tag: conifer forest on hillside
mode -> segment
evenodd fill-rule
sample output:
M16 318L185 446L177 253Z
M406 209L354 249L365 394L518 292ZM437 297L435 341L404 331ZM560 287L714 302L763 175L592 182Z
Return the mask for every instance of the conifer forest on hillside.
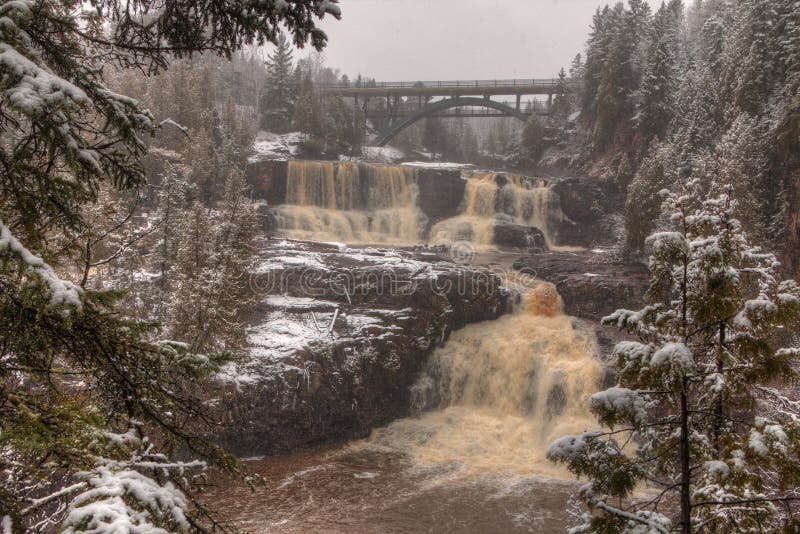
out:
M800 3L796 0L651 0L547 2L524 0L258 0L0 0L0 534L333 533L800 533Z

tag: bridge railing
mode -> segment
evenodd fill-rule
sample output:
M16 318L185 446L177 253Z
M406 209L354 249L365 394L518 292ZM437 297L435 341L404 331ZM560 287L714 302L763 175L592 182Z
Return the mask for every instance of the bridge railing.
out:
M418 87L429 88L468 88L472 87L485 88L523 87L538 86L557 86L560 81L556 78L548 78L546 79L517 79L495 80L457 80L423 81L405 81L371 82L363 83L359 85L338 83L334 84L317 84L316 88L329 89L362 88L397 89L405 89ZM568 84L572 80L567 80Z
M454 115L475 113L477 111L489 115L498 114L502 115L503 112L489 108L478 106L462 106L457 108L453 108L449 113ZM546 102L535 100L521 101L520 111L525 112L529 110L538 113L549 111L549 107ZM398 106L397 111L400 115L414 112L419 109L419 105L414 101L410 101L402 103ZM390 111L383 107L372 105L366 109L368 115L373 116L388 116ZM517 104L513 101L492 101L506 106L515 109Z

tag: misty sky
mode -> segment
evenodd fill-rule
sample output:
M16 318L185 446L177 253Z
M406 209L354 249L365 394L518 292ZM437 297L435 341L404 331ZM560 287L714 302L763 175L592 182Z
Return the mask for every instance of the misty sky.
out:
M576 53L582 52L594 10L608 0L340 0L343 16L341 21L327 17L322 25L330 39L325 55L327 66L339 68L352 78L359 73L380 80L495 79L555 76L561 66L567 67ZM649 0L652 6L660 5L661 0Z

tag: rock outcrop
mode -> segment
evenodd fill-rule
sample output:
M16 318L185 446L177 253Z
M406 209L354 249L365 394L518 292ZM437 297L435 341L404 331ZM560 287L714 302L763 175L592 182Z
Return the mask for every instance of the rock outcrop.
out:
M570 177L557 180L552 189L559 196L560 209L564 216L555 229L559 244L585 247L608 241L608 237L604 232L601 224L605 216L618 210L623 200L608 185L593 178L579 177Z
M417 172L417 180L419 191L418 205L429 221L430 225L445 219L458 215L460 206L465 192L466 182L461 176L461 171L449 169L439 169L419 168Z
M546 242L544 235L540 229L534 227L515 224L510 222L498 221L493 228L493 244L497 246L515 248L527 250L533 249L542 251L547 250Z
M248 163L245 172L245 177L248 184L252 189L253 196L258 199L262 200L266 200L269 205L278 205L286 202L287 186L288 160L255 160Z
M587 252L556 252L528 255L514 262L515 268L554 284L563 301L565 314L596 321L620 308L637 309L641 308L644 302L644 296L649 284L649 271L644 265L637 263L602 263L597 253Z
M253 274L251 285L260 295L260 305L251 320L247 338L252 348L244 361L226 366L220 374L217 403L227 420L217 438L229 451L242 456L273 454L307 446L367 436L372 428L408 414L411 387L431 351L446 339L451 331L472 322L496 318L507 310L507 296L498 277L486 270L457 266L428 251L401 251L370 248L348 249L343 246L288 241L265 242L262 263Z

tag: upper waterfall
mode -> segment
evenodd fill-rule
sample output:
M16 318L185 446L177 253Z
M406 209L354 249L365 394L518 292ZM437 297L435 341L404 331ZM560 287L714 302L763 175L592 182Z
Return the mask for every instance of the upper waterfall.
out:
M504 243L497 237L497 227L515 232L520 236L513 246L555 248L554 226L562 219L558 198L549 182L520 175L495 172L461 171L458 197L445 199L456 208L446 216L432 220L421 210L421 204L430 199L420 198L420 184L422 169L412 166L292 160L288 162L285 202L273 210L276 229L290 238L357 243L424 244L448 244L458 241L469 241L478 249ZM452 195L452 191L442 191L434 183L426 192L427 196Z
M287 203L292 205L313 206L334 210L370 210L413 207L416 199L416 176L413 168L400 166L364 165L347 162L336 163L332 162L304 161L293 160L289 162L287 182Z

